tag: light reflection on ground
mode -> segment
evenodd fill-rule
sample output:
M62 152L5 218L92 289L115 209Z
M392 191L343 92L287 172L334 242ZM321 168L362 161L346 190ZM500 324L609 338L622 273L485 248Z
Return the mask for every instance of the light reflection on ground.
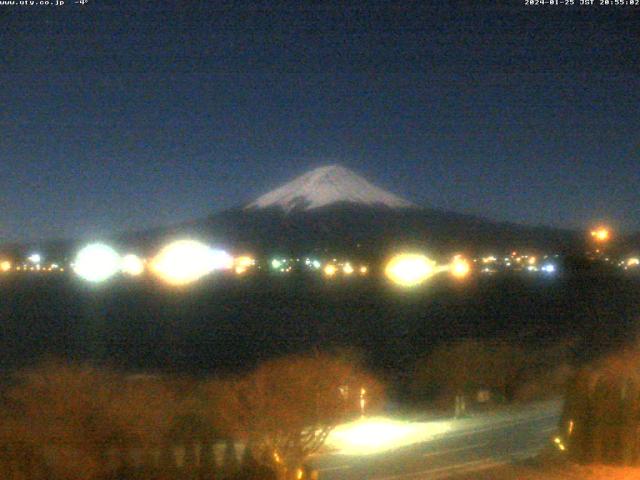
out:
M396 420L385 417L368 417L338 426L331 433L325 443L325 448L335 454L350 455L361 455L376 454L430 440L435 437L451 431L451 423L446 421L414 422Z

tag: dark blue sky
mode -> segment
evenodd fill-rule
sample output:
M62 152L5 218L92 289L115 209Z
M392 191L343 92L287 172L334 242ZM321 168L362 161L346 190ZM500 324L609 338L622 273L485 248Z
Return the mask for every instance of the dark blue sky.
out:
M466 2L351 2L348 9L336 2L315 2L303 8L301 2L91 2L84 7L0 7L0 241L80 236L173 223L241 204L316 165L338 162L361 173L370 180L419 204L524 223L587 228L593 220L605 220L621 230L640 230L640 147L640 39L638 33L640 7L523 7L524 1L480 3Z

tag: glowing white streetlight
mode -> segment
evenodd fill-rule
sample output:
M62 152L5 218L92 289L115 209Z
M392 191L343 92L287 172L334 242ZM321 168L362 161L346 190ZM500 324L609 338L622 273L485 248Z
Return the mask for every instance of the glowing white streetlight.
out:
M78 252L74 262L74 271L82 278L87 281L96 283L104 281L116 274L120 268L120 257L114 249L107 245L100 243L95 243L86 246Z
M42 258L42 256L38 253L33 253L27 257L27 260L34 264L37 264L41 262Z

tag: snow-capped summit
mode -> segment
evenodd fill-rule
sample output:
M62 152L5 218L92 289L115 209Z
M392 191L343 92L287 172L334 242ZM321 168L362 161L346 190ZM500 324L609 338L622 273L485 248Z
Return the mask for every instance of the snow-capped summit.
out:
M394 208L411 207L415 205L391 193L382 190L348 169L338 165L331 165L317 168L298 177L286 184L260 197L244 208L262 208L280 206L287 212L295 209L308 210L321 207L338 202L345 202L369 205L383 205Z

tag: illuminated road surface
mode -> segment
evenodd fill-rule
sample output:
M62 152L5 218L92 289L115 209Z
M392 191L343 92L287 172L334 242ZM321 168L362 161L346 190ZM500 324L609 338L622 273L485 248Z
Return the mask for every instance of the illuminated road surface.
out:
M469 418L447 422L449 428L444 431L440 427L443 422L439 422L434 434L429 434L431 422L417 423L425 432L422 438L415 436L403 446L381 452L382 446L376 443L373 454L365 454L363 449L349 452L343 449L340 453L329 453L316 457L311 463L312 467L319 471L319 480L386 480L454 478L459 476L487 470L501 465L533 456L551 441L560 417L561 401L550 401L532 404L519 410L514 409L507 412L479 415Z

